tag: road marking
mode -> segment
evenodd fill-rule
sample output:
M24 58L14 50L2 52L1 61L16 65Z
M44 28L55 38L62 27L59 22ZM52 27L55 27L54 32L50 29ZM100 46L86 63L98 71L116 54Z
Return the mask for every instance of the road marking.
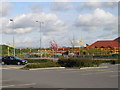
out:
M3 69L12 69L10 68L0 68Z
M0 86L0 88L5 88L13 86L16 86L14 85L9 85L7 86Z
M1 86L0 87L1 88L13 87L17 86L15 87L20 86L24 86L35 85L37 83L31 83L29 84L25 84L13 85Z

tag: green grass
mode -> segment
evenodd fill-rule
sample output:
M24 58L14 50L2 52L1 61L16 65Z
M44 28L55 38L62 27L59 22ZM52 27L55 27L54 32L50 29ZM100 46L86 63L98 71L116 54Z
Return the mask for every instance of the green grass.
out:
M52 60L44 59L24 59L28 61L28 63L43 63L48 62L52 62Z
M38 68L42 68L55 67L60 67L60 65L55 62L51 61L53 60L43 59L24 59L27 60L29 64L24 67L23 69L31 69Z
M23 69L31 69L38 68L42 68L55 67L60 67L60 65L54 62L44 62L46 63L42 63L30 64L26 65Z

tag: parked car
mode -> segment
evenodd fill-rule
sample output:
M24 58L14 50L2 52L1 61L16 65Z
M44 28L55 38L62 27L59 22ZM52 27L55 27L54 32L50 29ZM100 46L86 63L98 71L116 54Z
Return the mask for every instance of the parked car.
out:
M2 63L3 65L6 64L8 65L11 64L23 65L27 64L27 61L15 56L7 56L2 58Z

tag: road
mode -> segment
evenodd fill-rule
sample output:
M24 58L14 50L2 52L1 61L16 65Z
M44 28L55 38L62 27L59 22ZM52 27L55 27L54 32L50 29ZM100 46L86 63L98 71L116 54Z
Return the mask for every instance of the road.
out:
M108 65L108 68L84 69L62 69L44 70L25 70L17 69L3 68L2 73L2 87L5 88L118 88L118 65Z

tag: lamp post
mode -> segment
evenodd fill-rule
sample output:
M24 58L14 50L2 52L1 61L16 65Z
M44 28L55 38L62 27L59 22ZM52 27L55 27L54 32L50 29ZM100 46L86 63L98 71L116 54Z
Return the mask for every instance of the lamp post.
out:
M40 57L42 57L41 50L42 41L41 32L41 28L43 23L44 25L44 22L38 21L35 22L39 23L40 27L39 33L40 39L40 55L41 53Z
M80 56L80 51L82 40L80 40L78 41L79 45L79 54Z
M13 45L14 51L13 55L15 56L15 45L14 34L14 20L12 19L9 20L13 23Z

